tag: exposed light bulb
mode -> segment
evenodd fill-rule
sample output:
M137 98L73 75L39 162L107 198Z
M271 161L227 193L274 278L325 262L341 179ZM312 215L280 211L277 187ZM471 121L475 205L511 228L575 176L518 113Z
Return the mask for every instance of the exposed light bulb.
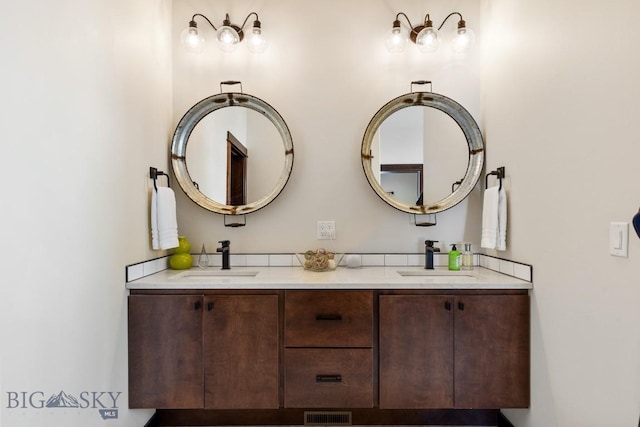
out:
M452 46L454 52L459 53L463 53L469 50L473 45L475 41L475 36L472 30L466 28L464 21L460 21L458 24L458 28Z
M260 24L260 21L256 20L252 28L251 33L247 36L248 47L249 51L253 53L264 53L268 46L268 43L263 36Z
M421 52L430 53L435 51L439 48L440 40L437 30L431 26L427 26L418 33L416 40L416 44Z
M226 52L231 52L235 50L240 41L240 37L238 33L231 25L228 19L223 22L223 25L217 31L216 37L218 41L220 49Z
M224 26L217 30L217 39L220 47L223 51L227 52L231 52L235 50L240 40L237 32L231 27L227 26Z
M205 44L205 39L199 32L195 21L190 21L189 26L182 31L181 36L181 42L184 48L188 51L196 54L200 53L204 50Z
M407 41L407 37L403 32L399 20L395 20L391 32L385 43L388 51L392 53L396 53L404 51Z

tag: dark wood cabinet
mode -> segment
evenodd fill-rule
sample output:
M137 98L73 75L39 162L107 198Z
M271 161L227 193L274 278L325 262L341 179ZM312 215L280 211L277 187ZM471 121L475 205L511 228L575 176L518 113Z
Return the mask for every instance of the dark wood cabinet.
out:
M455 346L455 364L454 368L455 384L455 406L459 408L520 408L529 407L530 397L530 307L528 295L492 295L488 296L472 295L456 297L455 308Z
M205 425L204 419L217 419L211 425L246 424L303 424L298 418L307 410L349 411L359 418L355 424L421 424L424 417L432 417L438 425L441 416L457 419L460 425L489 425L500 408L523 408L529 406L530 322L529 296L526 290L320 290L133 290L129 298L129 407L134 408L157 408L159 416L168 417L161 425Z
M263 409L279 407L279 354L278 295L259 295L236 296L204 296L203 344L204 378L205 409Z
M379 346L380 408L504 408L529 406L529 295L381 295L379 303L380 341Z
M129 317L128 343L129 349L129 408L203 408L202 344L202 297L191 295L134 295L129 297L128 313Z
M279 312L278 295L130 295L129 300L129 403L130 408L219 409L259 409L279 407Z
M373 292L365 290L361 291L328 291L324 290L310 291L285 291L285 347L372 347L373 341L373 325L374 321Z
M373 404L373 359L372 348L287 348L285 352L286 368L285 380L286 392L285 400L287 408L371 408Z
M448 408L453 406L453 338L453 312L444 308L448 300L450 305L451 298L446 296L382 295L379 302L380 324L379 364L380 372L380 407L409 409L418 408Z
M285 389L284 400L286 408L373 408L374 401L374 291L306 291L285 291L284 302L284 355Z

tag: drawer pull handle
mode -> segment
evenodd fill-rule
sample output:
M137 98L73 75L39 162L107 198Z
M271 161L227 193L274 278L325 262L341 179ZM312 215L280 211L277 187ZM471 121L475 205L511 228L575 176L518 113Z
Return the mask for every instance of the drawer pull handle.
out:
M196 310L196 311L200 309L202 304L200 304L202 303L198 301L194 303L194 310Z
M316 382L319 383L338 383L342 382L342 376L340 375L316 375Z
M341 321L343 317L339 314L319 314L317 315L316 316L316 320L319 321Z

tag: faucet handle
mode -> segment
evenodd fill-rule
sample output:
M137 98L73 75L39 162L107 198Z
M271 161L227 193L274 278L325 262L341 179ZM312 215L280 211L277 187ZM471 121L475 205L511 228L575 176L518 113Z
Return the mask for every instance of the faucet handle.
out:
M429 240L425 240L425 245L430 248L434 247L434 245L433 244L438 242L439 241Z
M228 240L222 240L218 242L223 246L221 247L226 247L230 246L230 241Z

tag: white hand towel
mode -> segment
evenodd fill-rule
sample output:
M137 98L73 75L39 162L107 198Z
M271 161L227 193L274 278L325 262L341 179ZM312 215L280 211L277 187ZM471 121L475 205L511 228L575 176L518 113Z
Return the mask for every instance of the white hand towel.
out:
M497 247L498 237L498 223L499 187L495 186L486 189L484 193L483 204L481 247L484 248L494 249Z
M151 216L152 228L151 232L152 236L152 245L153 249L168 249L178 247L178 237L175 194L172 189L168 187L158 187L157 191L153 192L152 197Z
M158 238L158 232L157 209L157 192L154 190L152 190L151 205L151 226L152 248L154 250L159 250L160 248Z
M498 212L498 239L496 249L502 251L506 250L506 243L507 221L507 205L506 192L504 188L499 189Z

